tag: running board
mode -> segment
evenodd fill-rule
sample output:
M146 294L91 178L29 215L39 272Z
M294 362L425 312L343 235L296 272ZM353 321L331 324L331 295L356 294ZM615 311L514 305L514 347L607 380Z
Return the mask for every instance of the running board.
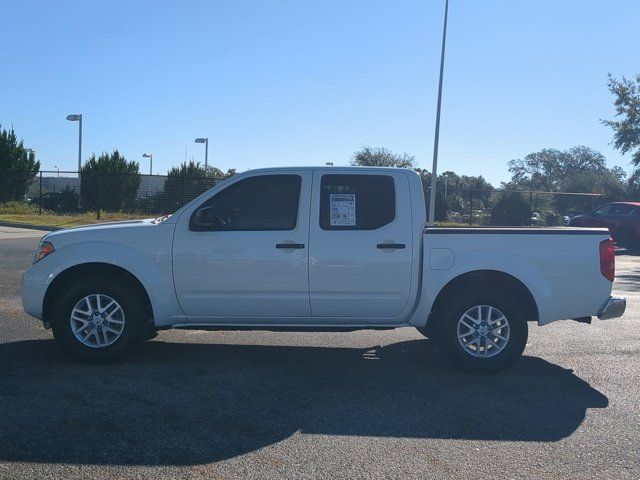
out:
M177 325L171 328L185 330L223 331L259 331L282 332L297 332L301 333L310 332L351 332L361 330L392 330L398 327L371 326L345 327L306 327L294 326L290 327L284 326L267 326L263 327L257 326L238 326L196 325Z

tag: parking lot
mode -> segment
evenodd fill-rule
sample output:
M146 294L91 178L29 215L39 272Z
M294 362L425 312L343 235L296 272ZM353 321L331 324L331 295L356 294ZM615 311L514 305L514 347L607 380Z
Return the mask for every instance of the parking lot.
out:
M513 369L496 376L471 376L458 373L442 362L435 347L411 328L385 332L365 331L351 333L161 332L142 352L115 366L78 365L63 355L41 323L21 312L20 281L43 231L0 228L0 478L435 478L638 478L640 462L640 257L623 251L617 256L617 279L613 290L628 299L627 314L621 319L584 324L568 321L541 327L531 324L526 354Z

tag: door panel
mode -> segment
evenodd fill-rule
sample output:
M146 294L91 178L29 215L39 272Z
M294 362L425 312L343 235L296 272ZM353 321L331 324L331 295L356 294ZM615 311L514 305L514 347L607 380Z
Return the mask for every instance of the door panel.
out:
M310 225L310 254L309 276L311 307L313 317L351 317L355 323L361 318L392 318L400 314L408 300L411 284L413 243L408 178L401 172L391 174L387 172L381 174L335 175L315 172ZM395 203L384 194L389 187L395 198ZM390 177L391 187L378 177Z
M295 224L277 212L285 208L280 194L271 192L268 179L267 186L253 186L244 192L242 185L231 194L234 183L229 183L226 199L218 200L218 194L207 201L212 204L213 212L204 217L214 217L216 227L223 230L207 231L195 231L188 226L194 212L184 212L176 229L173 260L176 291L181 305L190 322L222 323L234 317L297 317L310 315L308 283L308 226L311 172L294 174L301 179ZM279 175L257 175L239 180L244 182L253 177L258 184L262 177L284 176ZM257 197L258 203L246 205L244 194ZM201 209L209 208L207 203Z

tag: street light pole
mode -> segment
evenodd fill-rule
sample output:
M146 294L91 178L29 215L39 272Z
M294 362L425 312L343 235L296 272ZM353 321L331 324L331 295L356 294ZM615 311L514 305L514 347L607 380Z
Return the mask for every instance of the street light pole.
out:
M443 30L442 41L440 65L439 81L436 118L435 128L434 147L431 184L429 210L428 225L433 227L435 220L435 206L436 192L437 170L439 140L439 136L441 109L442 94L446 38L449 0L445 0L445 10Z
M146 153L142 155L144 159L145 158L149 158L150 160L150 174L148 175L152 175L152 170L153 154L149 153L149 154Z
M79 114L79 136L78 157L78 171L79 173L81 169L82 153L82 118L83 120L82 114Z
M79 121L79 129L78 152L78 164L77 168L78 172L78 175L80 175L81 168L82 150L82 114L70 114L65 118L69 121Z
M205 171L207 171L208 163L208 138L196 138L195 141L195 143L205 143Z

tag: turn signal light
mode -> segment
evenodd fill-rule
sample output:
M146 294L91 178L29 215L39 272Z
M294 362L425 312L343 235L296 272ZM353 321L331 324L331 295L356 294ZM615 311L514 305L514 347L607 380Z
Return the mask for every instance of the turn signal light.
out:
M38 247L34 261L34 263L35 263L43 258L48 255L54 252L56 250L51 242L44 241L43 240Z

